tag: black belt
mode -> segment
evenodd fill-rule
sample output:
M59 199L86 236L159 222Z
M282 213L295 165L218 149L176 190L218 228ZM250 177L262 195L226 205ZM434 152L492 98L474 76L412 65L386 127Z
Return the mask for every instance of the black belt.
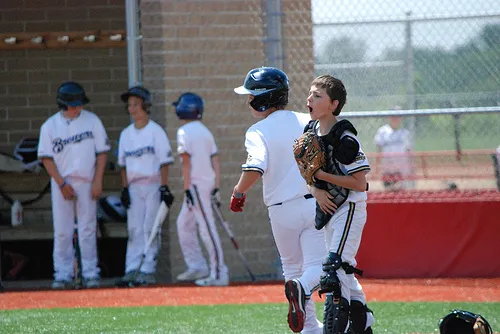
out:
M313 195L311 194L307 194L303 196L306 200L307 199L313 198ZM281 202L277 203L270 206L278 206L283 204L283 202Z

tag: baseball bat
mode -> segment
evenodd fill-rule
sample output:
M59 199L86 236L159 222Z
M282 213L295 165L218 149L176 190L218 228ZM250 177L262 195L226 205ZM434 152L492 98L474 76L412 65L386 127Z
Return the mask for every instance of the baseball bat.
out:
M75 254L76 263L75 266L75 276L74 285L76 289L82 288L83 282L82 269L82 265L81 252L79 242L78 226L77 209L77 201L78 200L74 199L74 226L73 243Z
M140 262L138 267L135 273L135 280L137 280L141 268L143 264L146 257L147 253L151 246L155 238L156 238L160 231L162 224L166 218L168 213L169 209L165 202L161 201L160 206L157 212L153 226L150 234L142 254Z
M240 259L247 271L253 282L255 282L256 278L251 269L246 259L241 251L233 233L230 228L228 223L225 220L219 207L212 197L212 207L215 213L216 213L217 219L216 219L229 237L234 247L235 248Z

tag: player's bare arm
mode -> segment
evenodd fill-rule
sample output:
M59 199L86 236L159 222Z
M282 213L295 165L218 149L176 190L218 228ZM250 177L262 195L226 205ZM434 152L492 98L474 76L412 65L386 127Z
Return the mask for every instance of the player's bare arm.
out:
M121 180L122 188L128 188L128 184L126 168L124 167L122 167L120 171Z
M211 161L212 165L215 175L215 188L220 188L220 159L218 154L216 154L211 157Z
M68 182L67 184L60 174L52 158L45 157L41 159L44 166L47 172L55 181L59 186L65 200L70 200L74 199L75 195L74 189L72 187Z
M168 185L169 167L168 163L163 165L161 165L160 169L161 185Z
M334 197L328 191L321 189L308 185L309 190L310 192L314 197L321 209L324 213L332 214L336 212L338 206L334 203L332 201Z
M185 190L189 190L191 185L191 158L189 154L185 153L183 153L182 155L181 153L182 167L182 173L184 184L184 188Z
M245 193L260 179L261 175L261 173L253 171L243 171L241 175L239 180L237 184L234 188L234 191L240 193Z
M349 189L356 191L360 191L361 192L366 191L367 187L366 175L368 171L365 170L354 173L350 175L341 176L328 173L318 169L314 176L317 179L321 180Z
M96 158L96 168L94 178L92 184L92 198L94 199L98 199L102 194L102 185L104 172L107 160L107 152L102 152L104 153L99 153Z

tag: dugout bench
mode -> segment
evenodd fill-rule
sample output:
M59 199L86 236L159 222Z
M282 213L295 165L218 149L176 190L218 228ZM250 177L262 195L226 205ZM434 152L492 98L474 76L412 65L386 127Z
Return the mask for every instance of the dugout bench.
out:
M3 273L2 260L5 246L14 247L14 251L23 249L29 253L29 247L40 247L40 252L45 253L44 256L48 256L48 262L52 260L53 229L50 194L50 190L38 200L24 207L24 221L22 225L15 227L11 226L11 204L6 200L0 197L0 212L2 220L0 227L0 273ZM43 171L39 174L32 173L0 172L0 189L15 200L25 201L36 197L49 181L49 176ZM120 222L105 222L97 230L99 256L108 257L100 249L106 249L108 245L112 246L111 252L116 250L116 255L124 262L127 233L126 223ZM120 180L119 173L111 171L106 171L104 178L103 191L105 195L119 191L120 187Z

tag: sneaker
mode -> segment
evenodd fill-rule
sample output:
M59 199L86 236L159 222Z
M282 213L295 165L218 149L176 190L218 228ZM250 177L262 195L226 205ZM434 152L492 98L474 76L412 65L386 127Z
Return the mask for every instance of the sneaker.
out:
M177 278L178 281L193 281L205 278L209 275L208 270L188 269L188 270L178 275Z
M156 280L155 275L154 273L146 273L140 272L135 283L138 285L140 285L144 286L156 284Z
M285 283L285 295L288 300L289 304L288 319L288 323L290 328L293 332L298 333L302 331L303 329L306 315L304 307L305 305L305 294L302 286L300 282L296 279L292 279Z
M135 282L135 271L130 271L126 273L125 274L125 275L117 280L115 283L116 286L120 287L124 287L133 285Z
M86 288L96 288L100 287L100 279L99 277L95 277L93 278L87 278L83 280L83 286Z
M51 286L52 289L56 290L60 290L69 289L73 288L73 282L68 280L54 280Z
M229 278L227 275L226 277L222 277L218 279L212 278L213 277L208 277L201 279L195 280L195 284L199 286L228 286L229 284Z

